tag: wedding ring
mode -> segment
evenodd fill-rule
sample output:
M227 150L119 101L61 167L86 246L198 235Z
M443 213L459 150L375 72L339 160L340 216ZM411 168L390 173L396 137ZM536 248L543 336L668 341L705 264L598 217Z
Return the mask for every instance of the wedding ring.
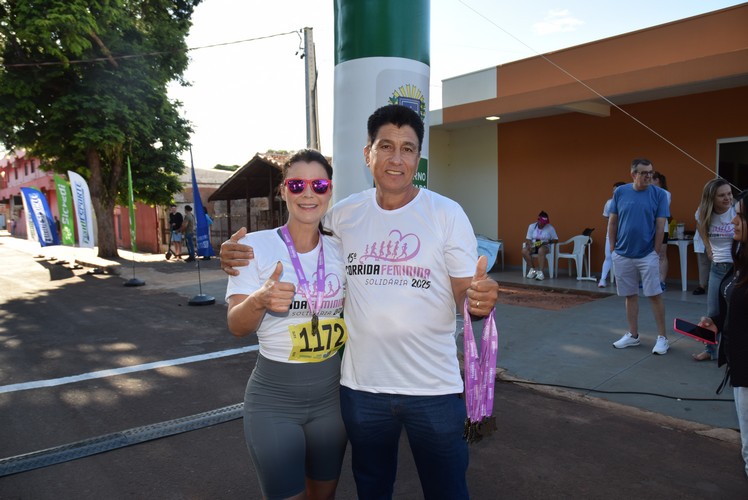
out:
M476 308L479 308L480 306L480 301L477 301L476 306Z

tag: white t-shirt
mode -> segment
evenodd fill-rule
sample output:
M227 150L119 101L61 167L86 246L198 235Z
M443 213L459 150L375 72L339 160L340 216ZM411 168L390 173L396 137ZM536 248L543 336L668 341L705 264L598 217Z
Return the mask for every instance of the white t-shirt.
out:
M712 213L711 219L707 229L707 237L712 248L713 262L718 263L732 263L732 256L731 252L734 233L734 227L731 222L737 213L735 209L732 205L727 211L722 214ZM706 251L697 230L694 241L698 235L702 249L701 253ZM698 209L695 215L698 226L699 218Z
M383 210L376 202L374 189L369 189L338 202L326 216L325 225L341 238L346 267L348 291L345 314L349 337L343 356L341 385L366 392L412 395L439 395L463 392L463 385L456 356L455 330L456 312L450 277L462 278L474 276L477 259L477 243L470 222L458 203L424 188L406 206L396 210Z
M554 227L550 224L546 224L543 228L539 228L537 223L533 223L528 226L526 238L534 243L534 242L538 241L546 243L552 240L559 240L557 235Z
M263 318L257 331L260 348L259 352L266 358L282 362L295 363L299 361L289 360L292 344L289 326L310 321L311 313L304 296L298 286L298 279L286 246L278 229L248 233L239 243L253 246L254 256L248 266L236 268L241 273L237 276L229 276L226 295L226 299L235 294L248 295L259 289L272 274L279 260L284 268L280 280L296 284L296 294L288 312L282 314L268 311ZM320 320L327 318L339 317L342 311L345 294L345 277L342 257L339 241L335 238L323 236L320 241L324 247L325 277L325 290L322 307L319 316ZM320 248L319 243L316 248L310 252L298 254L306 278L314 295L316 289L318 256Z
M610 214L610 208L613 201L612 198L608 199L604 205L603 213L602 214L605 218L609 218Z

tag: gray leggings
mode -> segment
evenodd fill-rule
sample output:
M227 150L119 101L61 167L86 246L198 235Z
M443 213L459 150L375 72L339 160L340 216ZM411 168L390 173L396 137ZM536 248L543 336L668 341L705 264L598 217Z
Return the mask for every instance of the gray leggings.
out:
M347 443L344 425L341 418L339 400L340 354L327 360L315 363L289 363L273 361L258 355L257 364L251 375L246 388L244 403L244 427L245 437L258 477L263 495L266 499L285 498L299 494L305 490L305 478L320 481L338 480Z

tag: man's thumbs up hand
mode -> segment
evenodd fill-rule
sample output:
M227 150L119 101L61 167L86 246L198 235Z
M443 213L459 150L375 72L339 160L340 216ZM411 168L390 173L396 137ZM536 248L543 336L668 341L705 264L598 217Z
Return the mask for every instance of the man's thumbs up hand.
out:
M488 277L487 270L487 256L481 255L478 259L476 266L476 271L467 293L470 314L477 316L487 316L494 307L498 298L499 287L496 281Z

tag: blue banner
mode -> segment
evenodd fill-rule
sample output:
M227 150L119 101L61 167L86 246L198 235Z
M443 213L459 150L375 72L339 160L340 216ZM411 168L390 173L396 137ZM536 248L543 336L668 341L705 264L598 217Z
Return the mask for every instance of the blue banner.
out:
M56 229L56 225L47 201L45 196L39 191L35 189L22 186L21 190L25 200L27 209L35 228L39 242L43 246L60 245L60 240Z
M192 154L190 150L193 195L194 213L196 222L197 240L197 256L208 257L215 255L210 239L208 219L207 214L204 209L199 192L195 174L194 164L192 161Z

